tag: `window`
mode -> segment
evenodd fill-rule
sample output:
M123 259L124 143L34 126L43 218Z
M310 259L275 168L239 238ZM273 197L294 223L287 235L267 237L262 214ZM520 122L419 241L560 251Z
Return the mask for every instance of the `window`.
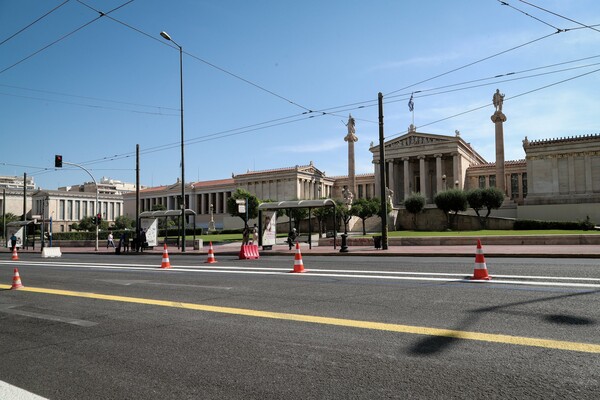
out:
M364 198L363 191L363 185L357 185L358 191L358 198Z
M86 201L85 200L82 204L82 217L84 217L84 218L88 216L88 202Z
M76 220L80 220L81 219L80 210L80 201L75 201L75 218Z
M513 198L514 199L519 197L519 191L518 178L518 174L514 173L512 174L511 175L511 198Z
M522 189L523 197L524 199L527 195L527 173L523 173L522 176Z
M489 178L489 187L496 187L496 176L494 175L490 175Z
M484 189L486 186L486 177L484 176L479 176L478 178L478 182L479 188Z
M60 220L64 220L65 218L65 200L60 200L59 203L59 218Z

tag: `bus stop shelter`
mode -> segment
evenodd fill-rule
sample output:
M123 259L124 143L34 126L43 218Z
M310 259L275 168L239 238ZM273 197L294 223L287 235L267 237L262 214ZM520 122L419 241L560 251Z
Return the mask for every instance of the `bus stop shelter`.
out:
M301 208L307 208L309 211L309 218L308 216L309 227L308 238L309 248L312 248L312 242L311 238L312 234L312 209L314 208L331 207L333 211L333 218L336 222L336 204L334 200L330 199L320 199L318 200L308 200L288 201L272 202L260 204L258 208L259 214L258 220L259 224L259 232L263 232L262 221L263 221L262 214L265 211L289 210ZM336 225L334 221L334 238L333 242L334 250L336 247L336 242L335 238L337 237ZM262 235L259 235L259 245L262 246ZM291 232L291 218L289 218L290 230Z
M165 220L170 217L178 217L178 226L182 225L181 224L181 210L162 210L160 211L146 211L139 214L139 219L157 219L164 218ZM188 216L193 215L193 229L194 227L193 239L195 242L196 236L195 234L196 230L196 212L190 209L185 209L185 215ZM181 233L178 229L178 247L180 246L181 240ZM140 227L139 220L137 226ZM139 228L137 234L139 236ZM168 239L165 237L165 241ZM168 230L165 231L168 232ZM185 232L184 235L185 238Z

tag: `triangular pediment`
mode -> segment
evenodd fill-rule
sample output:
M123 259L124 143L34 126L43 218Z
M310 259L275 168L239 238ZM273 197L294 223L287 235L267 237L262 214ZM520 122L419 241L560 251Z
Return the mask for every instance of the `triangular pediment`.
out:
M308 166L299 167L297 172L300 172L312 175L323 177L325 176L324 172L321 171L312 165L308 165Z
M442 144L454 142L454 138L446 136L440 135L429 134L415 133L411 132L390 141L385 144L385 148L388 149L419 146L425 145L429 145Z

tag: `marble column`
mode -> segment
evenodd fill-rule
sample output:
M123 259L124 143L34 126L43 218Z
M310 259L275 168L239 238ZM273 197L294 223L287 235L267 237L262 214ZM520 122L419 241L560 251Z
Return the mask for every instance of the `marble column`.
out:
M402 158L403 164L403 174L404 182L403 180L404 199L408 198L410 195L410 182L409 163L409 159L408 157L404 157Z
M418 155L419 163L419 168L420 184L420 188L419 192L427 199L426 180L425 159L425 155L420 155L419 157Z
M505 115L499 110L494 113L491 118L495 125L495 133L496 155L496 187L506 194L505 173L505 168L503 130L503 124L507 119Z
M395 165L393 160L389 160L391 161L388 161L388 188L393 191L394 195L393 194L391 201L393 206L395 203L395 194L396 190L395 179L395 174L394 167Z
M436 193L440 193L443 189L442 182L442 154L437 154L433 155L436 159Z

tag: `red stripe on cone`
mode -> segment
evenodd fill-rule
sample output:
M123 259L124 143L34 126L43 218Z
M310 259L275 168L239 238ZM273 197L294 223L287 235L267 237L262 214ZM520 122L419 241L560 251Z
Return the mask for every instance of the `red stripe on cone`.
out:
M302 256L300 250L300 246L298 242L296 244L296 250L294 264L294 269L289 272L296 273L301 273L305 272L304 266L303 265Z
M482 248L480 240L478 238L477 243L477 247L476 252L474 273L470 280L491 280L491 278L488 274L485 259Z
M15 246L12 253L12 258L10 259L15 260L19 260L19 259L17 251L17 247Z
M19 289L24 287L21 282L20 276L17 268L15 268L14 271L13 281L11 289Z
M207 263L215 263L217 262L215 258L212 242L209 242L208 258L206 262Z
M167 245L165 242L164 247L162 259L161 268L171 268L170 262L167 249Z

